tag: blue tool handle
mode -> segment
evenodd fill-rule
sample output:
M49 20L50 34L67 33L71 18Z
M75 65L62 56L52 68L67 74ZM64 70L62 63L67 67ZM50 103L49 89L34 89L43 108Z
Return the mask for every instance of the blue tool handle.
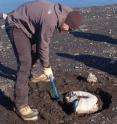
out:
M51 76L49 76L52 87L53 88L55 97L58 102L60 101L60 97L57 91L53 78L53 76L49 75Z

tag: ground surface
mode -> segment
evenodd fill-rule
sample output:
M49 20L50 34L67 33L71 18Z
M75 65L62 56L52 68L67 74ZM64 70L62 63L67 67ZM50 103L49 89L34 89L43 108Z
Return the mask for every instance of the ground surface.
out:
M36 84L30 84L30 88L29 99L30 105L36 107L39 111L39 120L33 124L117 124L117 63L117 5L112 6L101 7L85 8L81 9L81 13L83 18L82 21L81 30L77 32L77 31L70 34L64 34L60 35L56 34L53 38L53 42L50 46L50 57L51 65L53 69L55 77L55 81L58 91L61 96L68 91L75 90L81 90L94 92L98 93L100 97L104 103L103 110L97 113L86 116L80 117L76 114L73 113L69 114L58 105L52 98L54 97L52 88L51 88L50 84L42 84L44 83ZM9 98L12 98L13 94L13 88L15 80L16 68L17 66L15 58L10 42L9 42L4 29L0 29L0 90L0 124L23 124L28 123L21 120L12 110L12 102ZM89 73L95 74L98 79L98 83L87 83L86 79ZM3 25L5 23L0 19L0 25ZM96 92L98 88L101 91ZM35 73L38 69L34 69ZM39 65L37 63L36 67Z

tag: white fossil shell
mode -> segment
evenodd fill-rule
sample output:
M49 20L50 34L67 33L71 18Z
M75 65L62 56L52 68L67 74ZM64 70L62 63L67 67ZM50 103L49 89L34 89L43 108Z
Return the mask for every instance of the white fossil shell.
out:
M66 96L66 98L65 98L67 103L71 103L77 99L78 103L76 107L75 105L74 111L78 113L79 114L88 114L96 112L99 110L98 98L94 95L88 92L80 91L71 91L73 92L69 92Z

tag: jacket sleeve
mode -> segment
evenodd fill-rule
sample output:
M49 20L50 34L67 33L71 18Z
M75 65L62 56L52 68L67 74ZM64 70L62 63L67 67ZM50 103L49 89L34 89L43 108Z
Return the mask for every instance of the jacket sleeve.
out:
M40 61L43 67L48 67L50 65L49 60L49 44L54 31L55 27L50 25L44 24L43 23L41 30L40 38L39 47L39 51Z

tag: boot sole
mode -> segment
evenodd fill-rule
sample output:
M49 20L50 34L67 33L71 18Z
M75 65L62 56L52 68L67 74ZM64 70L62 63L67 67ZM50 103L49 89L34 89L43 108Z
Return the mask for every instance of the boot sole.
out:
M21 116L21 118L25 121L37 121L38 120L38 116L37 116L30 118L26 118Z
M13 108L14 111L17 115L18 116L25 121L37 121L38 119L38 113L37 116L32 117L30 118L22 116L16 109L17 108Z

